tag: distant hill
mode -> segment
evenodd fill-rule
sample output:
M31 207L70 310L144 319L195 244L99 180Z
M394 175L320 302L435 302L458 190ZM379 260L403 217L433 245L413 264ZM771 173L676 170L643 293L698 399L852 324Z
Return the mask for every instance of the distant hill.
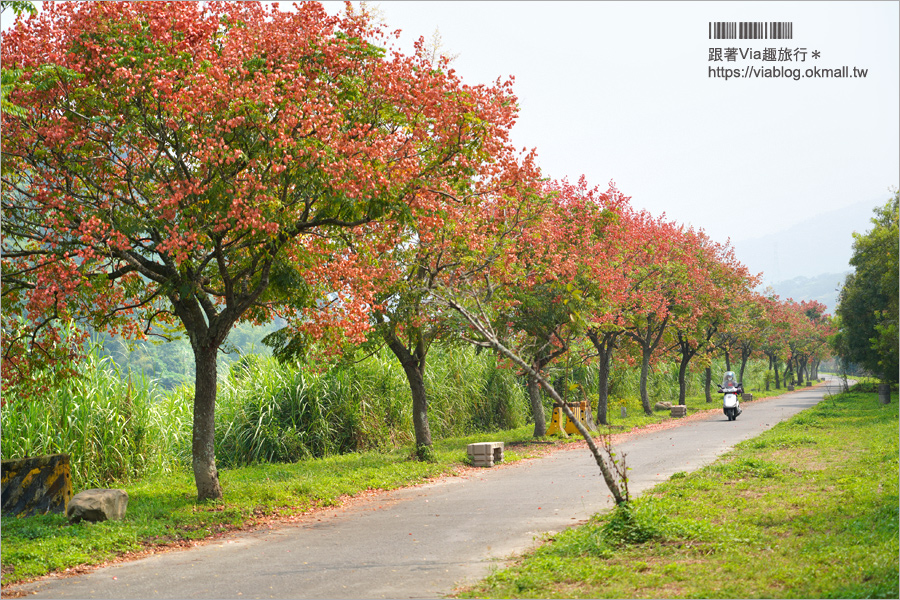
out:
M772 289L783 299L791 298L796 301L816 300L828 306L827 312L834 315L838 300L839 290L850 270L840 273L831 273L810 277L799 276L792 279L771 284Z
M796 278L811 278L815 280L828 274L843 273L850 269L849 260L852 254L853 232L867 232L871 227L870 221L875 207L884 204L886 199L863 202L838 210L821 214L781 232L757 238L733 242L737 259L747 266L753 274L763 272L764 285L772 285L776 282L788 283Z

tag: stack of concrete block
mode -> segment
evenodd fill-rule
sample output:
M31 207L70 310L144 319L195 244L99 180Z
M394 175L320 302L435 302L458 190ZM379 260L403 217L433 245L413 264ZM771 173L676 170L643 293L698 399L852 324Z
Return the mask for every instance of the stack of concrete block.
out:
M670 410L670 416L673 417L678 417L678 418L686 416L686 406L682 405L673 405Z
M746 402L750 402L754 399L752 393L744 393L742 396L742 401Z
M504 442L481 442L467 445L467 451L468 455L475 467L492 467L495 463L499 463L503 461Z

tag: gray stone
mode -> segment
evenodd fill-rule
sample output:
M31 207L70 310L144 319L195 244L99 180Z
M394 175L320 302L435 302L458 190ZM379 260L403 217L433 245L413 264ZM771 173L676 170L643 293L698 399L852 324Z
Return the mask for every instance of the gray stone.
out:
M67 517L70 522L76 523L85 520L93 522L108 520L121 520L125 516L128 500L128 495L126 491L121 489L90 489L78 493L68 502Z
M665 402L657 402L654 407L654 410L660 411L663 410L670 410L672 407L672 403L667 401L663 401Z

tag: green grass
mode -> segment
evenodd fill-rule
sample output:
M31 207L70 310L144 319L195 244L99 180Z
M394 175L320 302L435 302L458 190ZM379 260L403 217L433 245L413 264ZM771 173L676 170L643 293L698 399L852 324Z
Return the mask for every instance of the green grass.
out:
M461 597L586 598L670 598L773 597L898 598L898 416L896 394L891 405L881 406L874 394L852 393L832 397L756 438L743 443L719 461L692 474L678 474L634 501L630 507L597 516L583 527L565 531L516 563L461 593Z

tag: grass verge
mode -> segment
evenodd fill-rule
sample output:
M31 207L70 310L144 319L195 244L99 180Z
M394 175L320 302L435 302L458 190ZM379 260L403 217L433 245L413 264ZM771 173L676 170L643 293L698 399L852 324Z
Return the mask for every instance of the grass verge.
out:
M667 598L736 597L898 598L898 415L896 394L891 405L881 406L875 394L851 393L826 398L821 404L742 444L715 464L691 474L678 474L636 500L627 508L596 516L588 525L563 532L514 564L458 594L465 598Z

